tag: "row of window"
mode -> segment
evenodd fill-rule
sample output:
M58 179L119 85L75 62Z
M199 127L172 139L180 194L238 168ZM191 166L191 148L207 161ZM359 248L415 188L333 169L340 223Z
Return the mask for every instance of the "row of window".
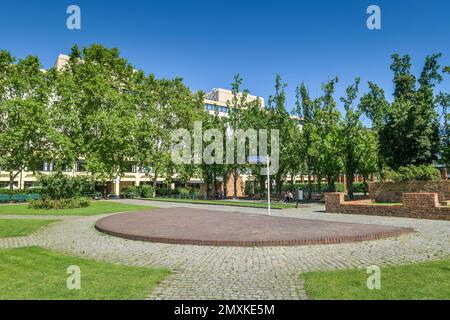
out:
M54 163L52 162L44 162L41 168L36 168L36 170L30 170L33 171L52 172L55 170ZM85 172L86 170L84 161L79 161L81 162L76 163L73 169L76 172ZM130 164L127 168L126 172L133 173L137 173L138 171L138 166L134 164ZM151 173L155 172L150 168L145 166L141 167L139 171L141 173ZM72 168L70 166L66 166L65 170L64 171L68 172L72 172ZM25 168L24 172L25 171L29 171L29 168ZM2 169L0 166L0 171L1 173Z
M206 110L211 111L216 111L224 113L228 113L229 112L229 108L227 107L214 105L210 104L206 104L205 107Z

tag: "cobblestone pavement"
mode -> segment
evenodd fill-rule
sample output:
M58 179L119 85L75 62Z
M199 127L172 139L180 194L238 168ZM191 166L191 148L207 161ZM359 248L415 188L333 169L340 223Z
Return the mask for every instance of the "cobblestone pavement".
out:
M442 221L324 213L321 205L310 205L299 209L273 210L272 215L309 219L413 227L417 232L396 238L345 244L277 247L216 247L151 243L122 239L101 234L94 229L95 221L108 215L102 215L82 217L68 216L57 217L60 221L55 223L28 237L16 238L0 238L0 248L36 245L79 256L117 263L140 266L168 267L174 271L150 294L149 299L307 299L299 272L358 267L364 268L371 265L385 266L450 256L450 221ZM147 202L136 200L128 200L123 202L152 205L162 207L186 207L216 210L266 214L266 210L254 208L226 207L199 205ZM0 216L0 219L17 218L31 218L28 216ZM34 219L56 219L50 216L33 216Z

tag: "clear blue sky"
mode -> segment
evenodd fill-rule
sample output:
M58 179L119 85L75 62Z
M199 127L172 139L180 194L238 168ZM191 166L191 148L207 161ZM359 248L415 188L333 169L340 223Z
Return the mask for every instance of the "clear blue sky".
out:
M363 84L362 91L366 90L368 80L373 80L383 87L390 97L392 90L392 77L389 68L391 53L411 53L415 72L419 72L426 55L437 52L443 52L442 65L450 65L450 1L444 0L398 0L284 1L232 1L174 0L156 1L130 0L126 1L72 0L8 1L0 0L0 49L8 49L19 58L29 54L38 55L46 68L51 66L59 53L68 53L73 44L84 46L96 43L119 48L123 56L138 68L161 77L183 77L190 89L207 91L215 87L229 88L234 74L239 72L244 78L245 86L254 94L267 98L272 93L275 74L279 73L288 84L288 110L294 103L294 87L305 80L313 97L319 94L321 83L337 75L340 79L336 100L355 77L360 76ZM72 32L66 28L66 7L71 4L80 5L82 12L82 30ZM366 8L371 4L378 4L382 10L382 30L369 31L366 26ZM442 87L450 92L450 78Z

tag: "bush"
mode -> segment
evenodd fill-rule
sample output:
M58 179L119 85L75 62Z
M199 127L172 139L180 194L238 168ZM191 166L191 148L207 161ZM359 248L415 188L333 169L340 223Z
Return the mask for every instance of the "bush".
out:
M354 182L353 185L353 191L356 193L368 193L368 183L366 182Z
M127 186L122 189L121 192L124 198L126 198L131 199L139 196L138 189L138 187L134 186Z
M84 198L59 199L51 200L53 199L45 198L47 199L36 200L29 202L29 208L34 209L56 210L65 209L84 208L89 206L90 202L88 199Z
M153 194L154 190L152 186L148 185L144 185L140 186L140 196L143 198L149 198L153 197Z
M149 185L143 185L138 187L136 186L128 186L122 189L122 196L126 198L134 198L138 197L147 198L153 197L153 187Z
M69 176L61 172L58 172L52 175L40 175L38 178L38 185L41 186L41 193L44 199L58 200L65 199L78 198L82 196L86 193L93 192L94 190L94 184L93 180L89 177L83 176L79 176L75 177Z
M174 195L178 195L180 193L179 189L162 188L158 188L157 190L156 188L156 195L162 197Z
M441 174L438 169L431 165L418 165L420 166L409 165L411 166L401 167L396 171L391 171L387 172L386 177L396 182L405 181L441 181Z

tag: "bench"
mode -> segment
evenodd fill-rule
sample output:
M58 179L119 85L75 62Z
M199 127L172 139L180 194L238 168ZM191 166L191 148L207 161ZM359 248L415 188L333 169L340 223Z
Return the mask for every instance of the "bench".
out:
M10 200L10 196L6 194L0 194L0 203L8 203Z

